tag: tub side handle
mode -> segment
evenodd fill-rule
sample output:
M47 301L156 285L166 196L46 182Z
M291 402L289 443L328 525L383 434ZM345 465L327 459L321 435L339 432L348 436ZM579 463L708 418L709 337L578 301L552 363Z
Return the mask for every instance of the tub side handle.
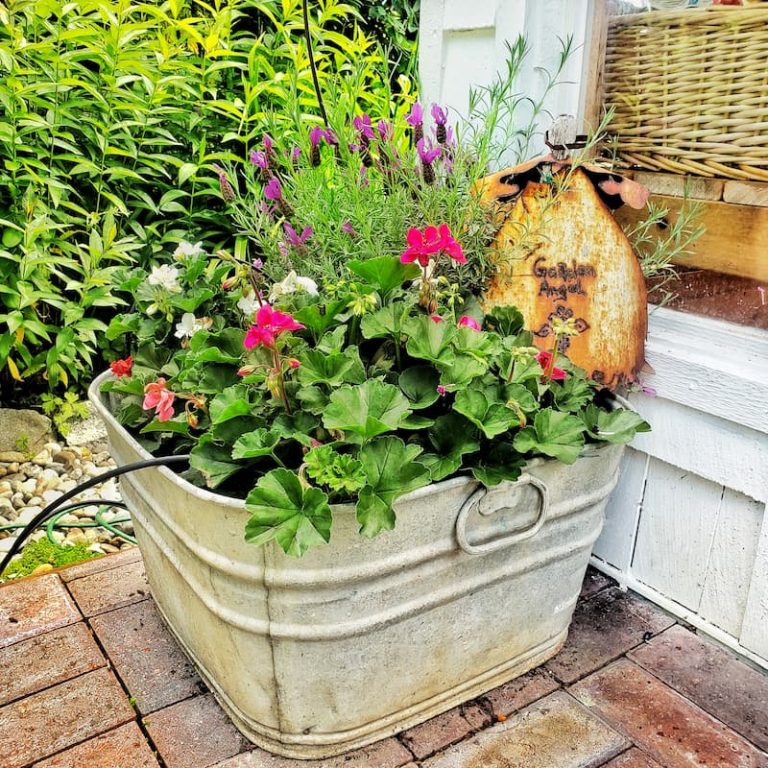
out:
M513 544L530 538L537 534L547 519L550 505L550 501L548 488L542 480L529 474L525 473L513 484L517 486L532 485L540 496L539 512L534 522L530 525L504 536L477 544L472 544L469 540L467 533L467 520L470 514L488 492L486 487L480 487L465 501L460 510L456 520L455 531L458 544L461 550L470 555L482 555L497 551ZM493 514L506 508L497 509Z

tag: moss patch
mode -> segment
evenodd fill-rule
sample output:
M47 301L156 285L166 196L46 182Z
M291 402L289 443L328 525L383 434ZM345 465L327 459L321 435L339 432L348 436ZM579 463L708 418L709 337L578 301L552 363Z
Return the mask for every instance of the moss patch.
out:
M48 564L55 568L61 567L97 557L103 556L89 550L86 545L80 544L64 547L52 543L46 539L29 543L23 550L21 557L10 564L0 577L0 582L13 578L19 578L30 574L41 565Z

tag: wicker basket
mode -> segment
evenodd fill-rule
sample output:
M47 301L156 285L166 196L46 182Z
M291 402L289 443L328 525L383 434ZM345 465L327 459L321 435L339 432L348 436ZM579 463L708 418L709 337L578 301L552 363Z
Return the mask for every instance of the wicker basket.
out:
M617 149L621 163L677 173L768 181L768 7L764 4L747 8L717 8L671 12L657 12L612 18L608 35L605 70L605 104L616 109L612 129L617 136Z

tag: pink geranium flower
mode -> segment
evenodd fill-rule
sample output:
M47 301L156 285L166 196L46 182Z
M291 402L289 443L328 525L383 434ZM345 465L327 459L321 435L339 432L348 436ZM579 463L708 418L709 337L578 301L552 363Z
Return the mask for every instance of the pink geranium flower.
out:
M466 327L476 331L480 331L482 329L476 319L468 315L462 315L458 321L457 325L460 327Z
M453 237L447 224L442 224L438 227L430 225L421 230L414 228L409 228L406 238L409 247L402 253L400 258L402 263L411 263L417 260L421 266L426 268L431 257L444 251L451 259L463 264L467 262L460 245Z
M540 365L543 371L547 372L552 362L552 353L548 351L540 351L536 358ZM555 381L563 381L567 375L563 369L553 366L549 374L551 379Z
M145 396L142 406L144 410L148 410L155 409L158 421L167 421L174 417L173 404L175 398L175 394L167 389L166 380L160 376L157 380L146 385L144 390Z
M295 321L289 314L273 309L269 304L265 303L256 312L255 321L246 334L244 341L245 349L251 349L258 346L274 347L277 336L283 333L302 329L306 327Z

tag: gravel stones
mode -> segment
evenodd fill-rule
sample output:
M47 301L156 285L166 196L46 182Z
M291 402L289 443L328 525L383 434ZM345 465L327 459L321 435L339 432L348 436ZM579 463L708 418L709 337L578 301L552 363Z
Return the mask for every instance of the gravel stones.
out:
M4 461L0 452L0 527L15 524L26 524L51 503L89 478L96 478L116 465L107 451L92 452L88 446L66 446L50 441L40 446L32 458L12 456L13 461ZM98 527L60 527L52 533L55 540L65 546L79 543L98 553L112 553L134 546L104 528ZM111 478L83 492L68 503L84 500L121 500L116 478ZM73 510L60 518L59 523L74 526L93 521L102 505L96 504ZM8 551L20 529L0 530L0 553ZM111 509L101 513L105 521L124 518L127 514L121 509ZM37 530L28 541L38 540L46 536L45 530ZM126 533L133 533L129 522L118 524Z

